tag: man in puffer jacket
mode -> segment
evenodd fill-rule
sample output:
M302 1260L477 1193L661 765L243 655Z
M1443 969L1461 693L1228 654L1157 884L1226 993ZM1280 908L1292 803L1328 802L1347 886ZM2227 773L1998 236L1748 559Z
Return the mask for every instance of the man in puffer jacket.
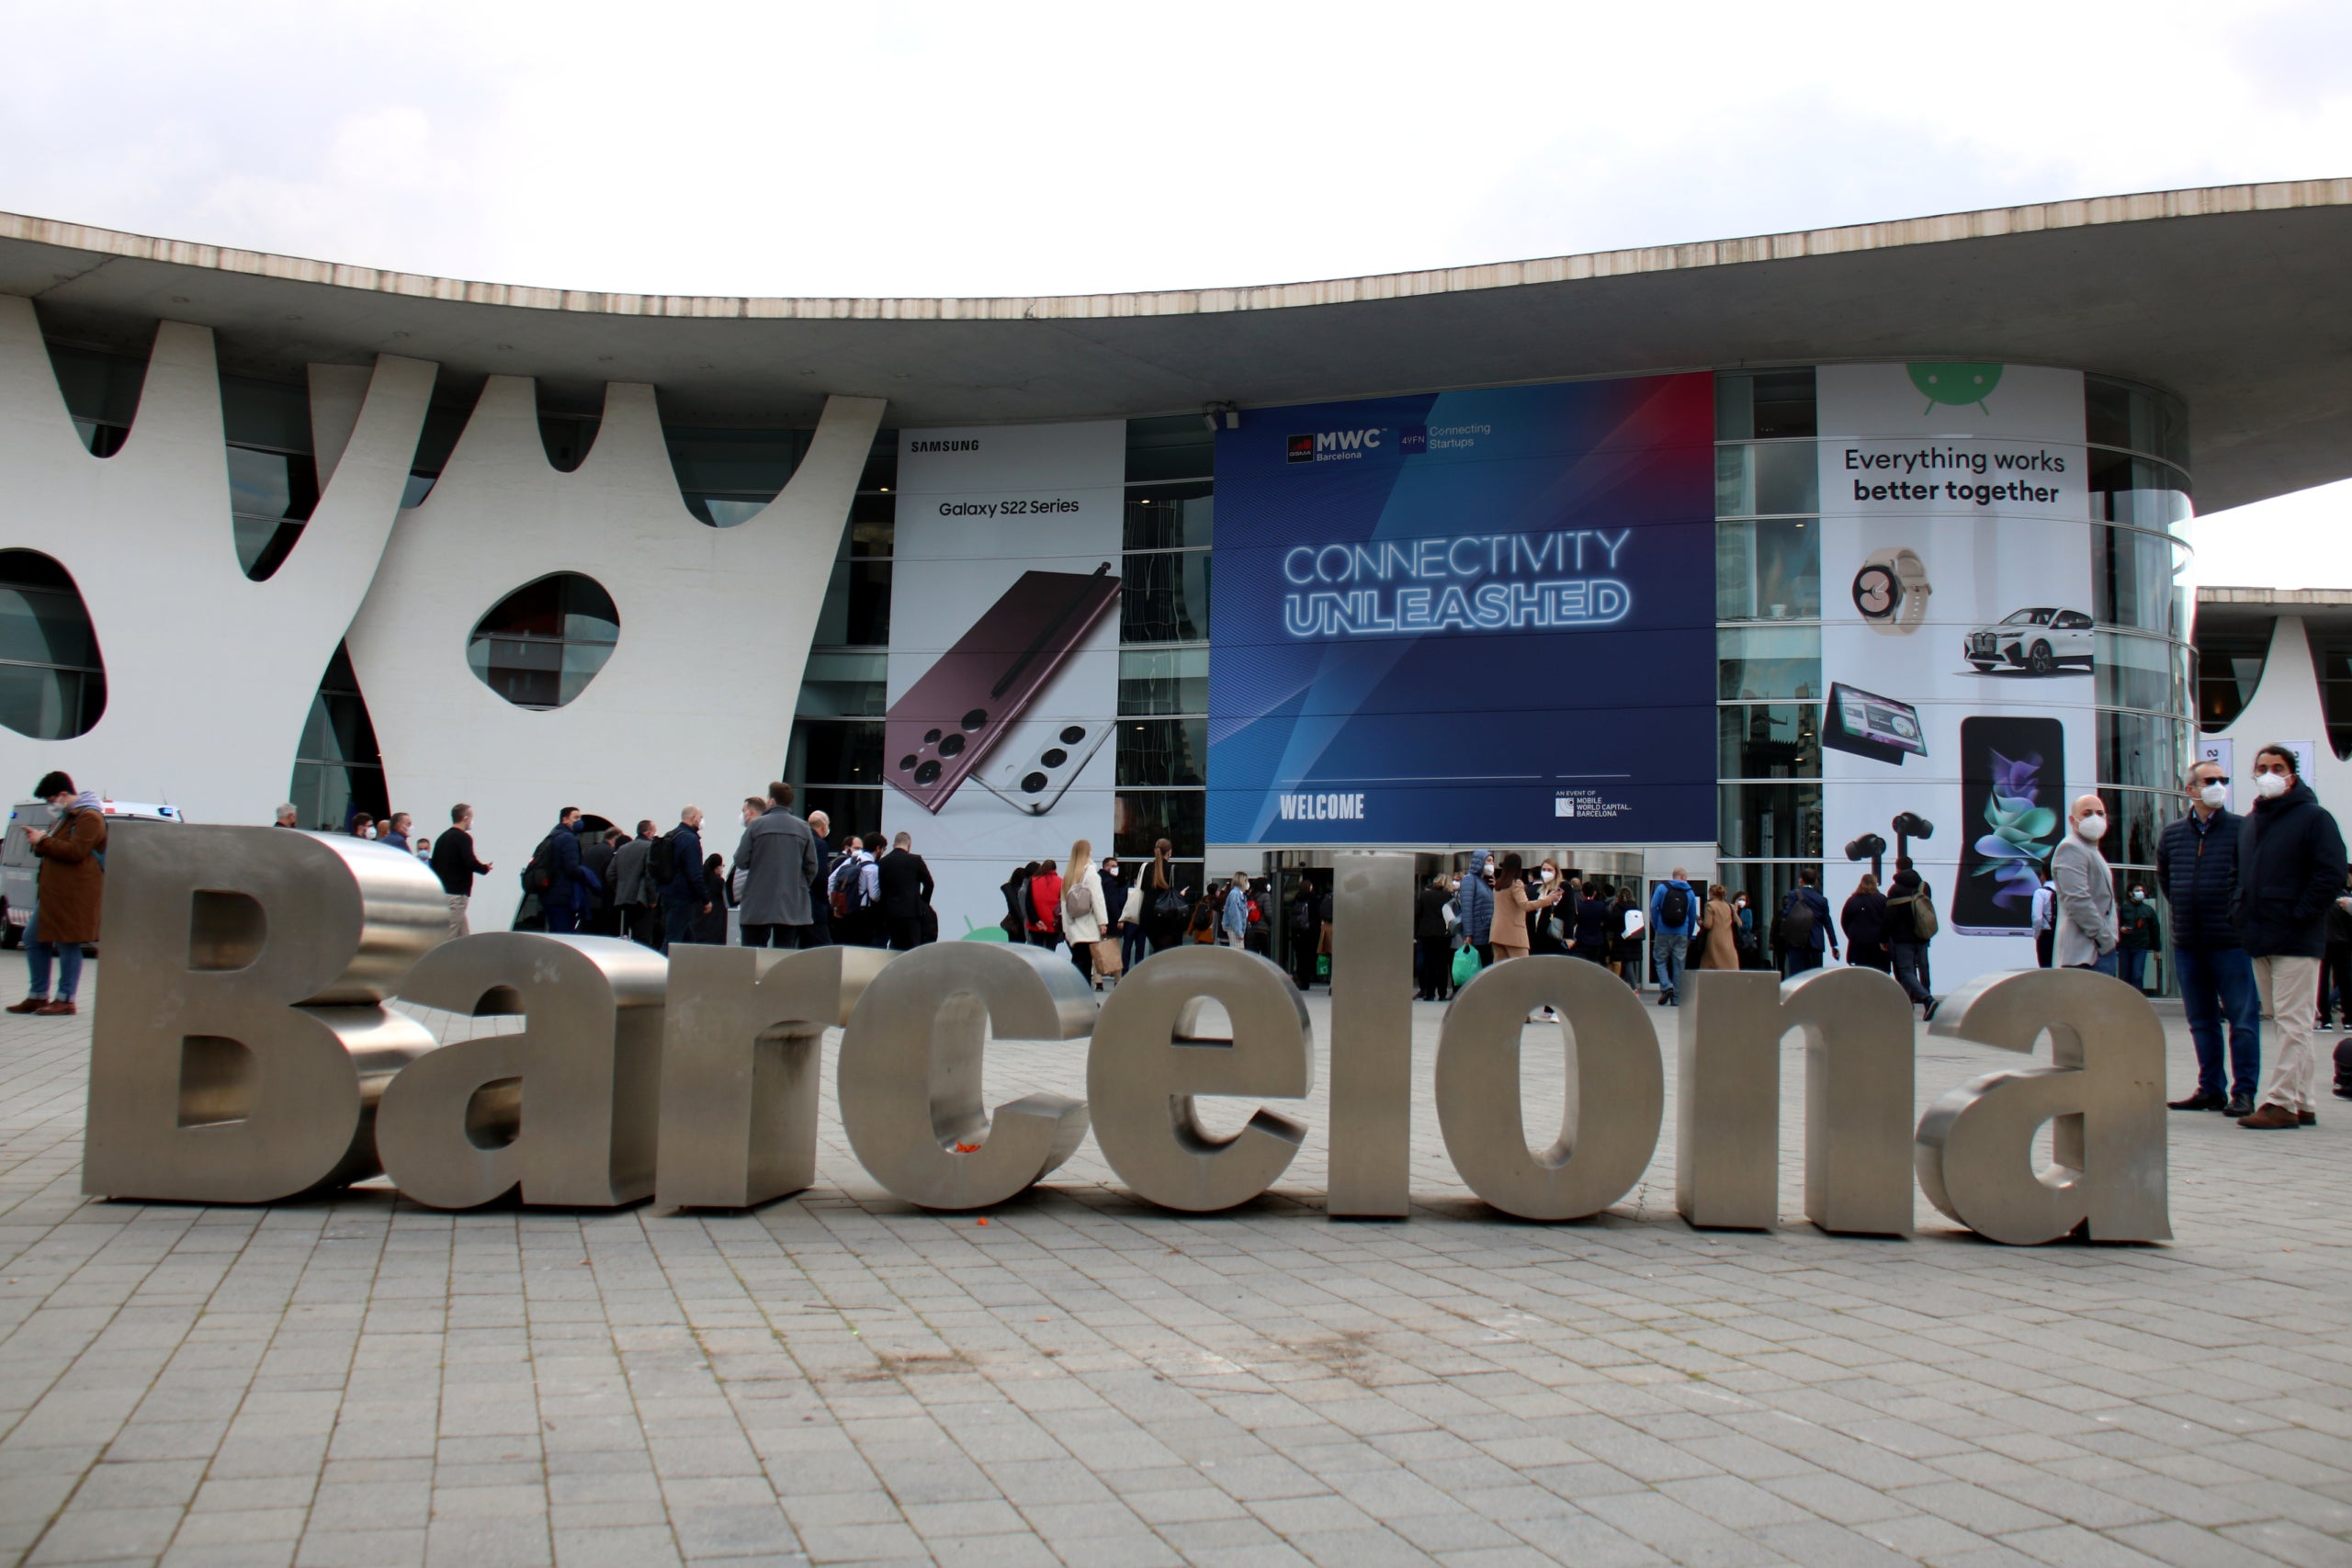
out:
M1494 890L1486 878L1491 855L1487 850L1473 851L1456 897L1461 924L1460 931L1464 942L1478 950L1481 968L1492 965L1493 956L1490 937L1495 907Z
M2238 845L2245 819L2226 809L2224 772L2217 762L2200 761L2189 770L2186 782L2192 809L2165 827L2161 838L2156 860L2158 888L2169 902L2176 971L2199 1065L2199 1083L2191 1096L2169 1102L2173 1110L2222 1111L2238 1117L2251 1114L2260 1070L2259 1005L2253 967L2232 914L2236 897ZM2223 1030L2226 1022L2230 1077L2224 1081Z
M2319 968L2325 951L2325 912L2346 883L2346 851L2339 828L2300 776L2295 755L2283 745L2270 745L2254 754L2254 785L2259 799L2242 829L2238 859L2237 919L2279 1037L2254 1114L2238 1119L2249 1130L2283 1130L2314 1123L2320 1066L2312 1037Z

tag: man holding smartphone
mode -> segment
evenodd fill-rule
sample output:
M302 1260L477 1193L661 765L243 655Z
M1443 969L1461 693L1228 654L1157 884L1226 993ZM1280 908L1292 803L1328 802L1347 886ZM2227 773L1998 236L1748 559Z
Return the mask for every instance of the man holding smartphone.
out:
M2253 784L2258 799L2241 829L2237 868L2237 915L2258 986L2279 1034L2255 1111L2237 1123L2250 1130L2282 1130L2314 1124L2319 1066L2312 1037L2327 910L2346 884L2347 852L2338 826L2301 777L2295 754L2284 744L2272 744L2255 753Z

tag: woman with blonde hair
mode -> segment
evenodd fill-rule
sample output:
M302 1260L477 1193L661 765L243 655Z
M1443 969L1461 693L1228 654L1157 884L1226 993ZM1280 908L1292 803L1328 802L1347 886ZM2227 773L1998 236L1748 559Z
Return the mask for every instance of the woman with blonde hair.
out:
M1092 859L1091 841L1080 838L1072 844L1064 874L1061 897L1064 928L1072 963L1091 985L1096 984L1093 968L1093 944L1103 936L1107 915L1099 872Z
M1736 931L1736 919L1731 906L1727 888L1720 883L1710 885L1701 923L1702 946L1699 964L1711 970L1736 971L1740 967Z

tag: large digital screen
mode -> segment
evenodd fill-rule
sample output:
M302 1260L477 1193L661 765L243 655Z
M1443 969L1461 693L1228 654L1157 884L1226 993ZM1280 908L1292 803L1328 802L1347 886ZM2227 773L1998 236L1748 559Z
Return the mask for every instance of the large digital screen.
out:
M1715 834L1713 378L1700 374L1472 391L1250 412L1217 437L1206 838L1211 843L1713 843Z

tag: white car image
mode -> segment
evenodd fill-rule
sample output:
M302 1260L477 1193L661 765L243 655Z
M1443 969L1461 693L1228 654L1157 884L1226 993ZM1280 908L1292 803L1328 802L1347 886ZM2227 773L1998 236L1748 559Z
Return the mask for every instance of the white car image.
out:
M1980 627L1965 635L1963 655L1979 673L1988 673L1999 666L2017 668L2035 675L2051 675L2071 667L2088 672L2094 663L2094 635L2091 615L2077 610L2049 607L2019 608L1995 625Z

